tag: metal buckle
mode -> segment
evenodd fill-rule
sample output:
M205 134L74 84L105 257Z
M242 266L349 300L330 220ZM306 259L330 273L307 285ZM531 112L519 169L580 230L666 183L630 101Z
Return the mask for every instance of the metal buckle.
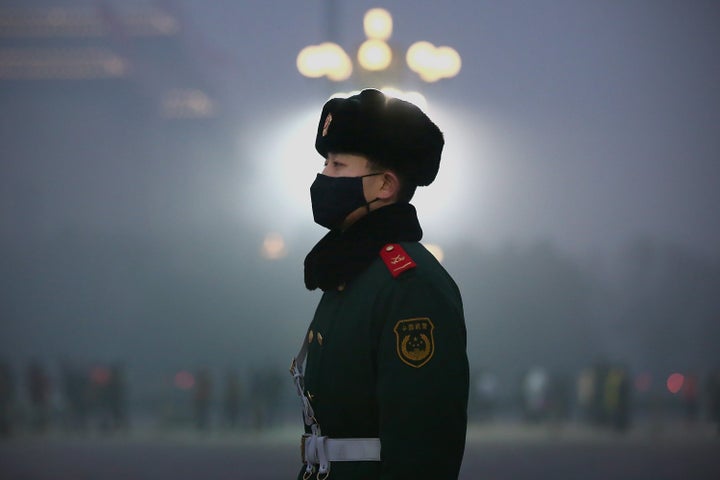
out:
M301 459L303 463L306 463L306 447L305 442L306 444L306 438L307 438L311 435L305 434L304 433L301 437L301 442L300 446L301 454Z

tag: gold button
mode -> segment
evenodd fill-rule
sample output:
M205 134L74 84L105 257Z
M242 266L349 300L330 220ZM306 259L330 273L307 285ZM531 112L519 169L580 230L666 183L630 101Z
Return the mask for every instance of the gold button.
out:
M318 332L317 337L319 344L322 345L323 343L323 338L322 334Z
M308 343L311 344L314 338L314 333L311 329L308 334Z
M343 292L346 287L345 283L341 283L343 284L338 285L337 290Z
M387 250L388 252L393 250L394 248L394 246L393 245L389 245L385 248L386 252Z

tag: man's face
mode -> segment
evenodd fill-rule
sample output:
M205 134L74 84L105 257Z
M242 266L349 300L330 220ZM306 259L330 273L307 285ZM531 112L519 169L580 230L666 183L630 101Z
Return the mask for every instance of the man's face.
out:
M324 175L332 177L358 177L372 173L368 159L361 155L329 152L322 173ZM377 198L380 191L383 185L383 175L363 177L363 191L366 201L369 202ZM350 213L342 224L340 228L346 228L367 213L367 207L361 207ZM370 204L371 210L385 203L386 202L378 202Z
M344 153L335 153L329 152L326 160L322 174L332 177L356 177L370 173L368 161L366 157L360 155Z

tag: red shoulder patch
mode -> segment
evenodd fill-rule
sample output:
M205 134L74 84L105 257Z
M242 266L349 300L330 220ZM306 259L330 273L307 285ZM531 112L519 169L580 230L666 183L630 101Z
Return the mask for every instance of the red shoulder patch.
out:
M397 277L402 273L416 267L416 264L399 244L388 244L383 246L380 252L380 256L393 277Z

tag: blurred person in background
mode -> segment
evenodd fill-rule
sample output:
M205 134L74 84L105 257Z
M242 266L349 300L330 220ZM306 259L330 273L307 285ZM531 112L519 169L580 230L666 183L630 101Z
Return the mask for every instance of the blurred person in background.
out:
M29 365L27 371L27 379L28 397L30 401L32 427L35 432L42 433L46 431L49 425L50 417L50 400L51 390L50 379L42 365L37 361L32 361Z
M720 435L720 368L715 368L709 373L707 381L707 389L708 407L710 420L716 424L716 432L719 437Z
M241 407L242 395L242 389L240 379L238 373L233 369L229 369L226 373L225 382L224 399L223 409L226 426L231 429L235 429L238 425L239 416Z
M576 394L579 418L584 422L590 423L594 423L594 401L596 397L595 391L597 386L595 378L597 373L594 368L588 367L582 370L578 376L576 384Z
M306 434L301 442L304 464L297 478L374 479L458 478L465 443L469 381L464 314L459 288L433 255L420 244L422 232L414 206L409 203L417 187L431 184L438 172L444 137L438 127L416 106L369 88L351 97L330 99L323 107L314 145L326 163L310 189L314 221L330 230L312 249L305 259L305 286L310 290L320 289L324 292L292 369L303 404Z
M550 378L548 372L542 367L536 366L529 369L524 376L522 385L523 401L523 410L525 420L532 423L545 420L548 412L548 392L550 385Z
M108 386L108 405L110 413L111 423L112 429L127 429L129 426L129 420L127 410L127 384L124 366L120 364L115 364L110 369L110 380Z
M498 399L498 381L495 374L484 369L479 369L472 377L471 387L469 399L469 412L473 420L482 421L490 420L494 415Z
M260 431L266 429L273 421L278 405L280 399L281 385L281 374L272 367L267 368L257 369L253 371L251 382L252 423L255 430Z
M4 361L0 361L0 436L8 436L12 434L13 426L13 413L15 398L15 383L13 373L9 364Z
M618 432L622 432L626 431L630 423L630 397L631 389L630 376L628 371L625 367L617 366L610 369L607 374L605 381L604 398L604 405L609 425Z
M695 373L686 374L685 382L684 380L681 391L684 408L684 413L685 419L688 424L694 424L698 419L700 407L700 393L698 377Z
M571 383L566 375L562 373L556 372L551 376L548 391L548 401L549 417L555 427L558 427L570 420L572 407L572 392Z
M65 419L67 428L72 431L84 431L87 427L88 416L92 401L92 387L90 380L89 373L69 359L64 359L61 363L61 371L62 385L66 411Z
M197 430L207 430L210 426L210 410L212 391L212 381L210 371L206 368L202 368L197 373L193 400L194 422Z

